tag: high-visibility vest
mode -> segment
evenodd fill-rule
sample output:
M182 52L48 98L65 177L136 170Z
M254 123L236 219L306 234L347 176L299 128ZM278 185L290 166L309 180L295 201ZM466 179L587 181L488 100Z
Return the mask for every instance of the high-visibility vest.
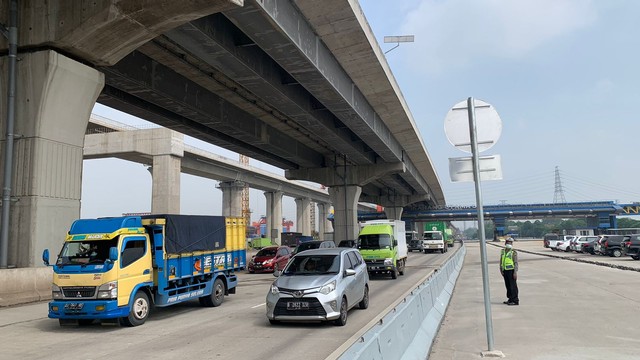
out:
M514 251L513 250L507 251L506 252L504 248L501 253L501 269L504 270L514 270L515 266L513 260L513 255Z

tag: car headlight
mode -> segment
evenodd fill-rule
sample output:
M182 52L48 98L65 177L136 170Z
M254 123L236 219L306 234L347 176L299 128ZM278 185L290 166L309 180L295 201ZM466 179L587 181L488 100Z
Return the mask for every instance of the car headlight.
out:
M273 263L275 259L274 258L270 258L272 259L269 259L263 262L263 265L267 265Z
M271 293L274 294L274 295L279 293L279 291L278 287L274 284L272 284L270 290Z
M111 282L101 285L98 289L97 299L116 299L118 295L117 286L117 281L113 281L115 282Z
M335 280L331 282L327 284L326 284L320 288L319 292L322 294L326 295L330 293L336 289L336 282Z
M384 265L393 265L393 259L391 258L386 258L384 261Z
M52 286L52 299L61 299L63 298L63 294L59 286L58 286L54 284Z

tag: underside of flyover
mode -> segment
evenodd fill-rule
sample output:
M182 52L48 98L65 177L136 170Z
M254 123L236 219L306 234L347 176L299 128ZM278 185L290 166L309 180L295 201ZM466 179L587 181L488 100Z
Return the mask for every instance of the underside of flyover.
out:
M393 209L398 217L404 205L420 202L427 206L445 203L439 180L406 105L356 0L313 0L193 0L188 2L135 0L35 0L27 2L10 2L19 6L17 112L14 173L12 201L10 258L18 266L35 266L39 251L58 240L52 238L79 216L83 141L91 110L95 101L286 170L287 178L314 181L335 189L332 196L344 200L345 211L354 217L344 225L355 229L356 200L380 204ZM8 41L0 36L1 71L8 73L7 58ZM1 118L0 143L4 149L6 119ZM6 24L9 6L0 8L0 23ZM7 84L2 82L2 93L7 94ZM20 247L15 239L24 239Z

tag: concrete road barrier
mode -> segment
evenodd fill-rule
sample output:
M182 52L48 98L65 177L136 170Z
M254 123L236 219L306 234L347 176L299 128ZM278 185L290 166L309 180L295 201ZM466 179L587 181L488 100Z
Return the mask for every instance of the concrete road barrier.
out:
M386 360L401 359L424 359L428 358L431 346L436 336L452 295L455 284L463 264L466 249L463 245L441 268L434 271L428 277L391 309L349 347L336 357L340 359L382 359Z
M51 299L52 271L52 267L38 267L36 268L26 268L4 269L0 269L0 307L8 306Z

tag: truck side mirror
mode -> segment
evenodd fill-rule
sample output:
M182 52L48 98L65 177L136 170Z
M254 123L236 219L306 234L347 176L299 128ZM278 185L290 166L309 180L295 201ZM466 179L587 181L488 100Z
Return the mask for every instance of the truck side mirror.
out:
M116 247L110 247L109 252L109 260L112 260L110 261L115 262L118 258L118 252Z
M42 258L45 265L48 266L49 266L49 250L47 249L46 248L43 252Z
M397 247L398 243L397 240L394 240L393 242L393 246L396 247Z

